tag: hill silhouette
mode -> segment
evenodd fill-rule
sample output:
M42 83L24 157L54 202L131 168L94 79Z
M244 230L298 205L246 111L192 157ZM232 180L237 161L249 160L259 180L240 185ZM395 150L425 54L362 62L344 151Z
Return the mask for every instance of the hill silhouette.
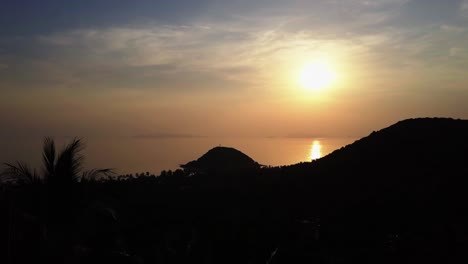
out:
M468 121L445 118L420 118L401 121L391 126L371 134L324 157L311 163L293 165L292 167L302 168L302 177L307 176L304 180L311 177L318 178L326 185L332 184L339 189L349 189L354 186L362 192L369 191L380 192L382 188L387 189L411 185L417 185L421 188L425 189L437 187L438 181L442 182L466 175L468 167Z
M190 172L198 172L221 171L234 171L250 169L255 169L261 166L251 158L237 149L229 147L215 147L210 150L199 158L197 160L191 161L186 164L181 165L181 169L182 168Z
M333 201L340 204L357 203L371 199L401 199L405 197L412 200L425 199L441 192L449 191L441 188L449 188L452 195L459 194L461 190L455 190L460 186L468 184L466 177L468 170L468 121L445 118L419 118L401 121L391 126L371 134L318 160L308 163L302 163L286 167L286 181L304 193L314 193L315 199Z

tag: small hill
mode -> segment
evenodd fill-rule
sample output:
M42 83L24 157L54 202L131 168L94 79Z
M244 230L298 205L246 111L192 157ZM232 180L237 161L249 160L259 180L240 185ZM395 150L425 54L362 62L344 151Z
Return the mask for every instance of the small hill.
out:
M233 171L255 169L261 166L251 158L237 149L228 147L215 147L196 160L187 163L180 166L185 170L191 172L223 171Z

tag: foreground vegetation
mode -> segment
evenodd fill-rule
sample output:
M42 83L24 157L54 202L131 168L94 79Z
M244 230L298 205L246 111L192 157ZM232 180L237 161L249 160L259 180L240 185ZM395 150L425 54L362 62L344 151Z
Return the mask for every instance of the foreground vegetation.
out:
M44 170L38 175L22 163L5 165L2 177L4 183L0 195L0 209L3 216L0 220L2 263L28 263L41 260L51 263L96 263L101 262L132 263L399 263L432 263L467 262L466 249L468 245L468 195L466 191L468 187L468 126L467 121L447 119L417 119L403 121L360 140L315 162L272 168L257 166L232 166L235 156L231 150L218 149L215 157L226 154L229 158L229 166L219 160L210 163L209 154L191 163L179 170L164 172L157 176L147 173L114 177L109 169L82 172L81 141L75 139L61 152L57 154L52 140L46 139L44 145ZM251 162L243 156L241 162Z

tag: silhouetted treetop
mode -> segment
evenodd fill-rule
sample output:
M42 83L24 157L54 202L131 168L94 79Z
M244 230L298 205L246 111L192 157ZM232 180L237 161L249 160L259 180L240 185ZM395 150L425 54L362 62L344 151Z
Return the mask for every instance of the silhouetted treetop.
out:
M25 163L18 161L14 163L4 163L3 169L0 173L0 183L14 183L27 184L45 182L49 184L56 184L60 186L79 182L81 180L87 180L94 179L100 176L106 176L114 174L113 170L109 168L103 169L94 169L83 172L83 166L84 156L81 154L85 147L84 142L80 139L75 138L60 151L57 151L55 143L52 138L46 137L43 144L42 157L43 165L42 174L37 174L35 169L33 170Z

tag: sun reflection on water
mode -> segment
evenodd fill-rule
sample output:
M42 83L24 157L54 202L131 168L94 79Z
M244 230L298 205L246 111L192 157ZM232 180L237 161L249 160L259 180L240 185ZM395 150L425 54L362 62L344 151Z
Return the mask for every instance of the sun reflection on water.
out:
M322 156L321 148L322 148L321 144L319 140L314 140L311 146L310 155L309 160L315 160L321 158Z

